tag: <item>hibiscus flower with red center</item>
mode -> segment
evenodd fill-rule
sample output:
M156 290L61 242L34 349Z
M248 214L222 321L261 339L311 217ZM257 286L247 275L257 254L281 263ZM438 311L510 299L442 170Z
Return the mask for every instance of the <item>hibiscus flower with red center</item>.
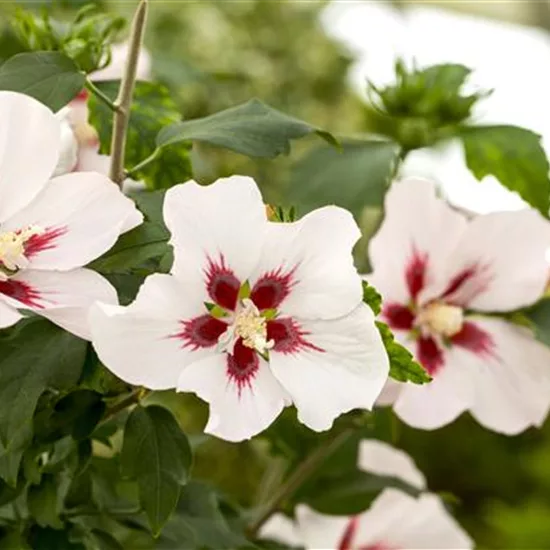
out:
M163 217L171 233L175 261L170 275L155 274L145 281L134 303L127 307L96 306L91 314L94 345L104 364L125 381L155 389L173 389L194 392L211 405L206 431L235 442L252 436L266 428L287 404L295 403L300 421L316 430L327 430L338 415L354 408L371 408L388 375L388 359L369 308L362 303L361 279L354 268L351 249L361 234L351 215L341 208L327 207L311 213L295 223L269 223L259 190L251 178L235 176L206 187L190 182L171 188L166 194Z
M548 266L545 255L550 243L550 223L534 210L488 214L470 219L453 209L436 194L435 186L428 181L411 179L394 184L386 196L384 221L378 233L370 242L369 252L373 273L367 277L382 293L384 300L382 318L391 328L400 342L409 348L434 379L424 386L392 383L384 393L382 403L393 402L395 412L403 421L417 428L434 429L451 422L464 411L469 411L479 423L490 429L507 434L518 433L530 426L540 426L546 417L550 404L550 350L538 342L528 330L489 313L509 312L532 304L540 298L546 285Z

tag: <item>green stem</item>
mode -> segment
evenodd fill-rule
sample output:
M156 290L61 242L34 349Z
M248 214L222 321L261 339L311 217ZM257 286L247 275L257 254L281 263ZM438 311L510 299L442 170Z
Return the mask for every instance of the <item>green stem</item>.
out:
M144 388L137 388L131 392L128 396L123 399L106 410L105 414L101 422L101 423L105 423L105 422L130 406L139 403L140 399L144 396Z
M85 83L85 87L103 103L110 109L114 112L118 112L119 108L113 101L98 88L95 85L92 81L87 78Z
M130 169L125 172L126 177L130 177L136 173L155 160L156 160L161 151L161 148L158 148L153 151L153 153L147 157L142 161Z
M124 162L126 141L131 105L135 84L138 60L143 38L148 7L148 0L141 0L134 16L130 35L128 56L125 69L117 97L114 103L116 109L114 114L111 147L111 155L110 178L121 187L124 179Z
M260 529L271 517L275 513L280 509L281 505L293 495L315 472L324 462L330 456L353 436L356 430L353 428L348 428L339 434L331 441L327 444L322 444L299 465L275 494L271 500L267 504L256 520L250 525L247 531L251 538L255 537Z

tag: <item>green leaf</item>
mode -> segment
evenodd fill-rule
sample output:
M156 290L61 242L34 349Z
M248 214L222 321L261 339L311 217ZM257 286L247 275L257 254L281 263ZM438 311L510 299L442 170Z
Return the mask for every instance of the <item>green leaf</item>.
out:
M9 451L29 428L38 399L44 390L49 387L59 390L67 389L73 386L79 379L85 359L87 346L86 342L43 319L33 319L22 323L0 341L0 437Z
M192 456L188 441L172 414L166 409L156 406L145 407L137 406L130 415L125 427L122 455L122 470L127 476L138 479L140 502L147 515L155 537L169 518L177 504L182 486L187 482Z
M549 164L541 144L541 136L529 130L514 126L501 125L503 126L485 126L469 127L462 129L459 135L463 142L467 166L479 181L487 175L493 175L507 188L518 193L523 199L547 217L550 204L550 191Z
M204 549L216 550L253 547L251 543L247 541L243 534L233 530L229 523L220 510L220 500L214 490L199 482L191 482L185 487L175 513L165 528L156 548L171 549L175 548Z
M43 475L40 485L31 485L28 490L27 501L29 511L34 520L42 527L61 528L63 524L59 516L60 509L57 496L58 484L55 477L51 475Z
M419 363L415 361L412 354L404 347L395 340L394 336L388 326L381 322L377 321L376 324L382 337L383 342L389 357L390 363L390 377L401 382L411 382L417 384L422 384L430 382L431 378L423 367Z
M25 52L16 55L7 60L0 68L0 90L6 90L18 92L31 96L40 101L52 110L57 111L69 103L83 88L85 81L85 76L71 59L58 52L35 52L31 53Z
M296 205L302 213L327 205L334 204L350 210L358 220L364 207L381 205L397 165L400 149L394 142L377 140L345 140L341 150L325 146L315 149L298 162L293 170L287 196L287 202Z
M375 315L379 315L381 311L382 305L382 297L378 291L371 285L367 282L363 280L362 282L363 294L363 302L367 304L372 310Z
M532 327L538 340L547 345L550 346L550 297L546 297L541 300L532 306L522 311L522 314L532 323Z
M328 133L270 107L257 99L252 99L246 103L214 114L207 117L176 123L162 129L157 136L157 145L161 147L191 141L197 141L228 149L247 156L257 158L273 158L281 154L290 154L290 140L297 139L315 133L332 144L336 144L335 139Z
M156 136L163 127L181 120L181 116L166 87L158 83L144 82L137 82L132 103L126 150L126 168L131 169L152 154L156 149ZM150 188L166 188L188 180L191 176L191 168L189 159L188 148L185 144L161 151L155 161L131 176L145 181ZM89 101L90 115L90 122L99 132L102 153L109 154L113 118L111 110L92 94ZM96 86L113 101L118 93L119 81L96 82Z

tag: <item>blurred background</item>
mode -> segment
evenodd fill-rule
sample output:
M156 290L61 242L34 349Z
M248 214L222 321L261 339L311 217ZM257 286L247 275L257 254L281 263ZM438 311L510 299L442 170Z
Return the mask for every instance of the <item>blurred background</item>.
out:
M547 153L550 149L550 5L547 0L489 1L380 1L311 0L297 1L228 0L172 1L152 0L146 45L152 56L154 78L167 84L185 119L204 116L256 97L277 108L339 135L351 136L380 130L366 96L367 79L379 85L393 81L395 59L399 56L423 66L444 62L461 63L475 70L469 84L474 89L494 89L494 93L477 106L474 118L481 122L518 124L542 134ZM550 548L550 425L510 438L484 431L467 416L436 432L419 432L402 425L387 411L378 420L381 435L411 453L428 478L431 489L443 493L457 517L481 548ZM490 177L478 183L464 165L462 149L452 142L437 150L419 150L409 154L402 173L430 176L438 181L451 203L475 212L524 208L523 201ZM276 202L297 160L311 144L299 142L290 157L254 164L240 156L206 149L194 150L196 164L206 175L238 170L253 173ZM0 58L5 59L21 48L8 25L8 14L15 3L3 2L0 8L1 25ZM44 4L61 13L76 10L87 2L65 0L61 2L18 2L20 6L39 10ZM218 481L239 500L246 501L246 484L235 485L233 472L218 469ZM104 8L130 17L136 3L103 0ZM229 450L222 444L216 449L242 465L244 450ZM247 454L248 475L253 476L263 467Z

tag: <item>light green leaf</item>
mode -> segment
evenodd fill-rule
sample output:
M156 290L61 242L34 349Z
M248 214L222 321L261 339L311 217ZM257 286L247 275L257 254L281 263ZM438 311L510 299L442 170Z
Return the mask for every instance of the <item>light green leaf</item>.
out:
M518 193L521 197L547 217L550 204L550 191L549 164L541 144L541 136L529 130L514 126L501 125L503 126L485 126L469 127L462 129L459 136L463 142L467 166L479 181L487 175L493 175L507 188Z
M62 528L63 524L59 516L60 509L57 496L58 484L55 477L51 475L43 475L39 485L31 485L28 490L27 501L29 511L34 520L42 527L50 527L58 529Z
M521 312L530 322L537 338L539 340L548 346L550 346L550 297L546 297L541 300L532 306Z
M382 337L383 342L389 357L390 363L390 377L401 382L411 382L415 384L422 384L430 382L431 378L423 367L419 363L415 361L412 354L404 347L395 340L394 336L388 326L381 322L377 321L376 324Z
M136 478L138 482L140 502L147 515L154 535L157 535L172 513L178 502L182 485L187 482L192 459L191 449L187 439L170 411L158 406L143 407L139 406L132 411L125 426L124 439L121 459L123 472L129 477Z
M225 148L250 157L259 158L273 158L281 154L290 154L290 140L301 138L315 133L334 145L336 140L328 133L270 107L257 99L252 99L246 103L214 114L207 117L176 123L162 129L157 136L157 145L161 147L189 141L198 141Z
M166 88L162 84L147 82L137 82L132 103L126 150L126 168L131 169L152 154L156 148L156 137L160 129L182 119L180 113ZM180 144L179 146L161 151L155 160L144 168L133 174L131 178L144 180L151 189L167 188L187 180L192 176L187 144ZM90 112L90 123L98 130L102 153L108 154L111 140L113 115L107 106L92 95L89 102ZM118 93L119 81L96 82L96 86L113 101Z
M52 110L57 111L69 103L84 87L85 76L71 59L58 52L24 52L16 55L7 60L0 68L0 90L5 90L19 92L31 96L40 101Z
M375 315L379 315L381 311L382 305L382 298L379 292L371 285L366 281L362 281L363 295L363 302L367 304L372 310Z
M337 149L326 146L322 146L314 150L298 162L293 171L287 195L287 202L296 205L302 213L325 205L334 204L350 210L358 219L364 207L381 205L397 164L400 150L398 145L391 141L373 140L344 140L342 149Z
M44 390L49 387L60 390L67 389L76 384L81 374L86 354L87 342L57 327L44 319L34 319L21 323L0 340L0 436L9 451L29 429L38 399Z

